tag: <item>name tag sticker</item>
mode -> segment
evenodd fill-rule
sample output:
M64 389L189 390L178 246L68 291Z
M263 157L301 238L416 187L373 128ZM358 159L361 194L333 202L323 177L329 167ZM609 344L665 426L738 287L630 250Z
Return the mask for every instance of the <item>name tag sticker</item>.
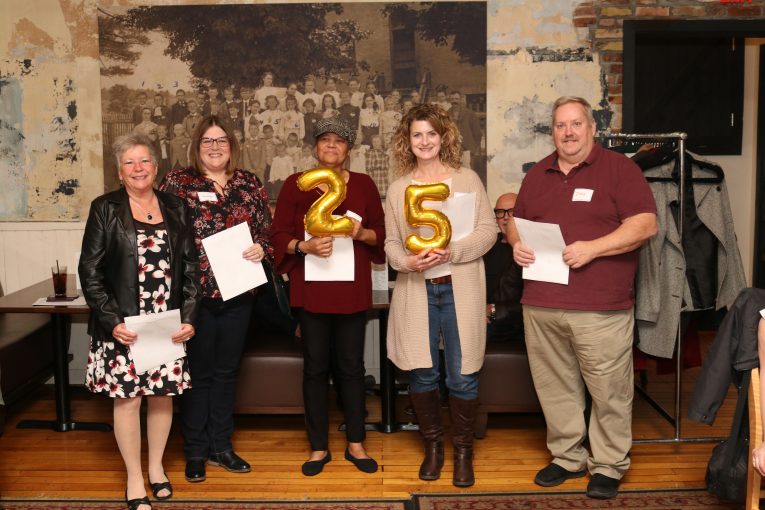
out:
M211 192L204 192L200 191L199 193L198 191L198 197L200 202L216 202L218 201L217 196L215 193Z
M590 189L582 188L576 188L573 193L572 201L578 201L589 202L591 201L594 190Z

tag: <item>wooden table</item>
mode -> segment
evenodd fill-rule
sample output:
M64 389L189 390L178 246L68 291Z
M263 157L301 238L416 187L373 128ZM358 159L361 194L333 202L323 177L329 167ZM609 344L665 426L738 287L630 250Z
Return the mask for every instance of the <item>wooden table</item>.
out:
M40 297L46 297L53 294L52 280L48 279L7 295L0 298L0 313L37 313L50 314L52 323L53 333L51 340L54 358L54 378L56 410L56 420L25 420L18 423L17 428L52 429L59 432L65 432L75 430L88 430L111 431L111 425L104 423L76 422L72 419L70 402L67 339L71 324L71 316L76 315L89 315L89 308L85 306L32 306ZM75 275L71 274L68 277L68 294L73 295L77 293L75 289Z

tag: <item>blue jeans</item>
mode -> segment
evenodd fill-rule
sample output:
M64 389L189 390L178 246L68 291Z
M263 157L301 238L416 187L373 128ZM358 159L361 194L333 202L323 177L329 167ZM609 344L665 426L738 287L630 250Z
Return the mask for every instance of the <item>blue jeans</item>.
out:
M432 367L413 369L410 373L410 390L417 393L431 391L438 388L440 368L439 351L440 338L443 338L444 355L446 376L446 384L451 396L465 400L471 400L478 397L478 373L468 374L461 374L461 351L452 283L436 284L426 283L428 303L429 339Z

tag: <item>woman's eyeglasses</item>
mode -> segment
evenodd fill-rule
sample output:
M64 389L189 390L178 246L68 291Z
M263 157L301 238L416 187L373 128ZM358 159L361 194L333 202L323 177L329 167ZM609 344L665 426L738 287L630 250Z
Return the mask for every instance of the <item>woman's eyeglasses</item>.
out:
M495 218L500 219L506 216L512 216L513 214L514 208L505 209L497 208L495 209L494 210Z
M226 136L218 138L209 138L205 137L200 140L200 146L204 148L208 148L212 147L214 143L217 143L218 147L227 147L229 144L229 140Z

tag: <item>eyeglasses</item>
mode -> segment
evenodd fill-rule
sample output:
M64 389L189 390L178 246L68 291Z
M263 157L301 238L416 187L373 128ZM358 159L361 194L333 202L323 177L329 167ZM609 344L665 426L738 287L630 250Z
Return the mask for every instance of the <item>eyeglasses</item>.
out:
M495 218L500 219L506 216L512 216L513 214L514 208L505 209L497 208L495 209L494 210Z
M205 137L201 139L200 144L202 148L208 148L212 147L214 143L217 143L218 147L227 147L229 144L229 138L225 136L218 138L209 138Z

